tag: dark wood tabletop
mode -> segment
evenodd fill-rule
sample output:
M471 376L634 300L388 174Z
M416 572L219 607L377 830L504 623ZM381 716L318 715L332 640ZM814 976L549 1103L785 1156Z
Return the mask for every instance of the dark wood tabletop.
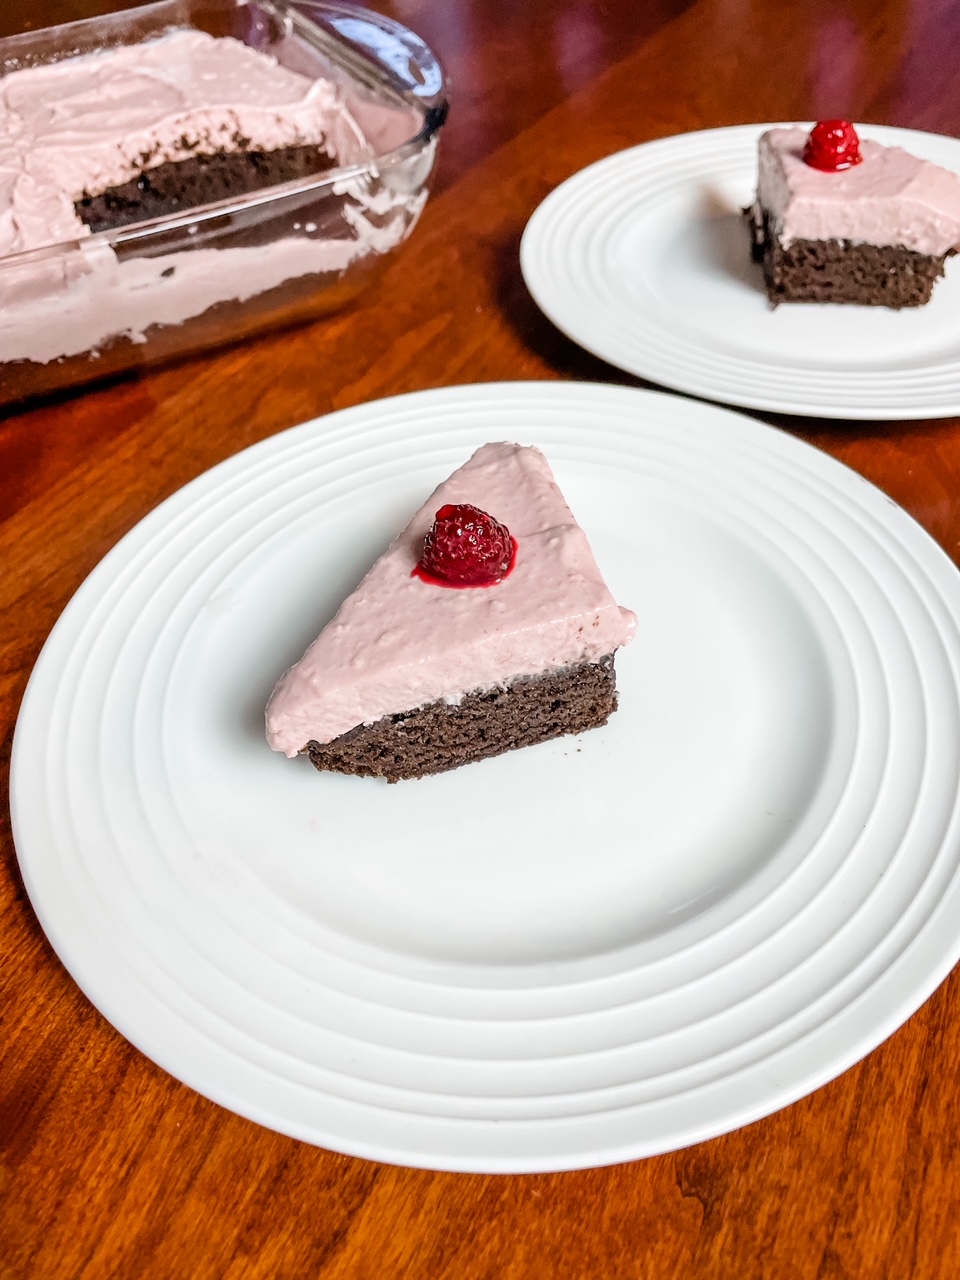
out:
M779 1280L948 1278L960 1274L960 985L955 974L886 1042L842 1076L769 1118L693 1148L617 1166L557 1174L482 1176L408 1170L331 1153L261 1128L190 1091L133 1048L82 995L42 933L19 876L5 797L0 838L0 1280L276 1280L417 1277L433 1280L527 1280L531 1277L696 1277ZM741 123L837 116L960 135L960 8L945 0L536 0L380 0L374 7L415 29L440 55L450 76L452 108L431 199L416 231L375 289L347 311L301 328L8 414L0 423L0 701L4 798L17 713L32 667L57 617L97 562L152 508L202 471L254 442L332 410L419 388L505 379L575 379L647 386L576 347L537 310L519 273L518 244L527 220L552 187L593 161L634 144L685 131ZM779 417L757 413L847 463L904 506L955 560L960 549L960 419L874 423ZM0 12L0 36L122 7L107 0L7 0Z

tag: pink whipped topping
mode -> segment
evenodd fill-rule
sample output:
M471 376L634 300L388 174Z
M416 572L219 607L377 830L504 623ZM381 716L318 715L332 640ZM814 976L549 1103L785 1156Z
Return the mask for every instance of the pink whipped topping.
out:
M376 163L370 160L414 136L421 121L412 108L393 108L341 86L285 69L271 56L228 38L217 39L193 29L178 29L140 45L116 48L10 73L0 83L0 361L29 360L42 363L93 350L119 335L142 343L153 325L179 325L221 302L245 300L303 275L343 274L357 259L387 253L410 233L427 198L425 183L435 158L435 138L392 183L375 181ZM300 222L291 214L276 215L276 238L253 246L234 245L225 231L213 244L203 228L191 228L175 252L135 254L129 245L121 261L104 236L93 236L74 211L74 200L127 181L144 169L193 154L243 146L266 151L306 143L322 144L347 170L334 180L331 191L304 205ZM329 218L336 206L349 235L325 233L317 212Z
M809 131L800 127L768 129L759 140L758 204L772 216L775 231L785 244L797 239L842 239L877 245L900 245L926 255L940 256L960 246L960 176L896 147L889 147L861 138L862 163L833 174L807 166L801 155Z
M313 274L340 274L365 255L386 254L405 238L414 224L427 198L426 190L384 210L378 221L369 220L358 207L367 194L359 190L357 207L349 206L357 238L337 238L295 233L261 245L184 251L119 261L110 246L91 238L75 254L45 262L0 265L0 360L26 359L42 363L96 349L119 333L139 343L147 341L153 326L177 326L223 301L244 302L289 280ZM371 213L378 212L368 198Z
M587 540L556 485L545 457L535 448L506 443L485 444L429 498L302 657L279 681L266 710L267 738L272 748L295 757L311 739L323 744L356 726L440 700L455 704L468 691L507 685L514 679L605 656L631 641L636 624L636 615L616 604L600 573ZM469 502L504 522L518 543L516 567L505 580L493 587L449 591L410 575L421 554L424 537L441 505Z
M217 38L193 29L172 31L158 39L12 72L0 80L0 256L90 235L74 210L74 200L126 182L144 169L194 154L242 148L268 151L291 145L323 144L342 165L361 160L370 154L360 128L344 104L342 90L329 81L310 78L282 67L274 58L230 38Z

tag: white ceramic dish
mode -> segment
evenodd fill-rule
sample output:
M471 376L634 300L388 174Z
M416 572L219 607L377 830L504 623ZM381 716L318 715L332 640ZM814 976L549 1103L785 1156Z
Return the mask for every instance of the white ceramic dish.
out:
M26 886L50 941L89 998L143 1052L204 1095L271 1128L344 1152L405 1164L459 1170L525 1171L592 1166L674 1149L756 1120L832 1078L890 1034L935 988L959 956L960 576L938 547L900 508L854 473L790 436L709 405L623 388L542 382L443 389L360 406L273 437L203 475L153 512L110 553L80 589L52 633L29 684L16 733L12 773L13 830ZM261 713L271 686L431 487L485 440L506 438L543 446L618 599L640 612L639 638L617 658L622 707L607 727L423 781L395 785L324 775L266 749Z
M960 415L960 263L951 261L928 306L896 312L880 308L802 304L771 306L764 294L761 269L751 261L748 229L740 212L755 195L757 136L772 125L749 125L678 135L619 152L574 175L549 195L530 220L521 243L521 266L529 289L546 315L574 341L616 366L669 387L725 403L790 413L851 419L913 419ZM861 136L896 145L960 173L960 141L949 137L887 127L857 126Z

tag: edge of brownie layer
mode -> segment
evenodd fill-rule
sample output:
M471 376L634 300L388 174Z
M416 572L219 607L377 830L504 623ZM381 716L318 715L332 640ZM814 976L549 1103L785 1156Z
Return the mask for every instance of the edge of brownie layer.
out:
M387 716L370 725L359 725L324 745L312 740L302 749L317 769L359 776L385 778L389 783L444 772L513 750L604 725L618 706L612 653L595 663L585 663L513 681L509 686L471 692L454 705L439 700L410 711Z
M337 162L324 146L311 144L285 147L273 151L241 150L196 154L184 159L165 162L149 169L124 184L96 193L86 192L74 205L77 215L94 234L259 191L286 182L320 175L335 168ZM246 140L237 138L238 147Z
M956 251L940 256L926 255L899 245L880 246L844 240L796 240L784 245L773 230L768 212L753 205L744 211L751 228L753 260L762 264L767 295L772 303L802 301L880 306L895 309L925 305L929 300L935 283L944 273L945 260Z

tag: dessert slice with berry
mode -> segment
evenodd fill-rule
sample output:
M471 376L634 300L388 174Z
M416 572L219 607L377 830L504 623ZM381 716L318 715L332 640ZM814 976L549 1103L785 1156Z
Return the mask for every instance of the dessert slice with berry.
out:
M280 679L266 710L269 745L291 757L305 753L318 769L398 780L441 772L511 750L604 724L617 705L614 652L631 639L636 618L616 604L599 571L587 539L560 493L544 455L534 448L500 443L485 445L439 487L372 568L299 662Z
M746 212L751 224L754 259L762 263L767 294L772 302L795 301L851 303L899 309L927 304L947 258L960 249L960 175L898 149L860 138L851 122L841 120L824 120L809 130L799 127L774 128L761 134L758 146L758 180L756 201Z

